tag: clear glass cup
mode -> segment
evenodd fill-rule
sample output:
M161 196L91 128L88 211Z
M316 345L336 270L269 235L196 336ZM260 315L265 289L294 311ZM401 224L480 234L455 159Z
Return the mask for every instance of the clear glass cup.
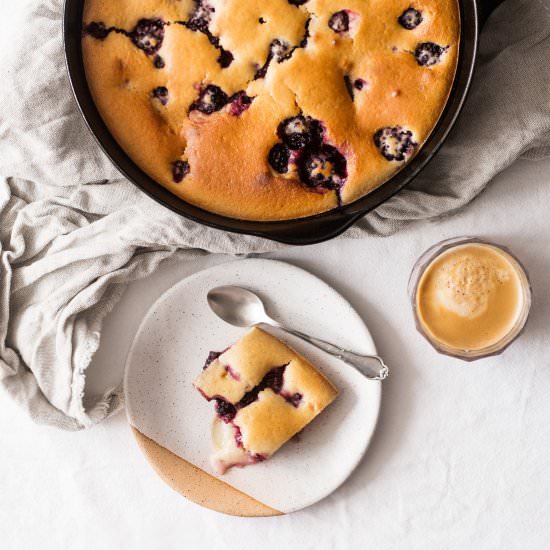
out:
M408 291L417 330L438 352L467 361L472 361L502 353L522 333L528 318L532 303L532 290L527 272L519 260L505 247L488 241L478 237L457 237L439 242L423 253L414 266L409 279ZM480 349L459 349L445 344L434 337L425 329L420 320L417 309L417 292L419 284L425 271L432 262L443 253L453 248L465 244L481 244L491 246L505 253L515 269L520 279L523 296L522 308L514 324L506 334L497 342L487 347Z

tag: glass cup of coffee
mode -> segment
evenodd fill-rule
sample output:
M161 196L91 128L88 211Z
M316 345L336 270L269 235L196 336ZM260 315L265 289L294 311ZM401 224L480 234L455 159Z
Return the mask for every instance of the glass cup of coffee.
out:
M532 292L527 272L516 257L506 248L476 237L459 237L440 242L425 252L415 264L409 280L409 292L417 329L438 352L469 361L499 354L517 338L526 324L532 301Z

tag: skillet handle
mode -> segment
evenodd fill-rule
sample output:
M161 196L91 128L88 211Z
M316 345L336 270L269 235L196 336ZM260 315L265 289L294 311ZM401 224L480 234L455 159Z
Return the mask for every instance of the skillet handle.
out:
M478 12L479 28L481 29L487 20L490 15L504 0L476 0L478 8Z

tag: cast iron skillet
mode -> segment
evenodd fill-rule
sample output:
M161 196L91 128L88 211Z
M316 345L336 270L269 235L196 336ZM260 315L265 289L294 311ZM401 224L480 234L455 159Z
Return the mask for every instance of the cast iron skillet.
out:
M359 219L406 186L427 164L442 144L456 120L464 102L472 77L476 56L480 19L485 9L486 15L498 0L460 0L461 24L460 48L456 78L446 107L437 125L427 141L413 160L392 178L371 193L339 209L306 218L273 222L258 222L234 219L212 213L191 205L168 191L142 171L121 148L110 133L97 110L89 90L84 71L81 48L83 0L65 0L64 15L64 41L67 67L72 88L80 110L88 126L102 148L121 173L148 195L162 205L194 221L222 230L259 236L284 243L300 245L317 243L330 239L342 233Z

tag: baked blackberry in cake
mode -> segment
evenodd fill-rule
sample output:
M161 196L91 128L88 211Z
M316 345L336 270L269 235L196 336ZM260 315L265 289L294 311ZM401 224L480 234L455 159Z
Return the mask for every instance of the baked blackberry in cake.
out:
M240 467L267 460L286 442L308 424L336 398L337 390L316 368L278 339L259 328L253 328L235 344L222 353L211 352L200 375L194 385L207 400L214 401L216 414L212 434L215 452L212 457L213 467L221 473L234 466Z
M161 185L188 202L206 210L234 218L265 221L291 219L317 214L355 201L388 180L417 154L436 124L446 104L453 83L459 49L460 25L458 0L352 0L341 2L318 0L128 0L123 2L85 0L82 43L85 69L92 96L110 131L134 162Z

